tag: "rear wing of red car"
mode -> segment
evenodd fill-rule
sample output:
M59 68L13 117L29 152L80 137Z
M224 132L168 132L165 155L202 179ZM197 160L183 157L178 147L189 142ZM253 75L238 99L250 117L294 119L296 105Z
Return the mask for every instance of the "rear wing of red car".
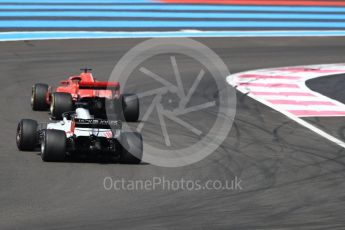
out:
M86 89L103 90L118 90L120 86L121 85L117 82L88 82L83 81L79 82L79 89Z

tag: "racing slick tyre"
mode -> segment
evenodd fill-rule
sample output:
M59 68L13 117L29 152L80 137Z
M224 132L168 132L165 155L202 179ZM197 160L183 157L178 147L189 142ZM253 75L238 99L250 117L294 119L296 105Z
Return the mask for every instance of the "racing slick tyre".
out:
M129 122L137 122L139 117L139 99L137 95L133 94L126 94L122 95L122 107L124 119Z
M39 83L32 86L31 102L31 106L33 110L38 111L42 111L47 110L49 106L48 105L46 101L46 97L48 90L48 85Z
M41 157L43 161L48 162L60 162L65 161L66 157L66 135L64 131L60 130L46 129L44 136L43 134L43 139L41 143Z
M37 129L38 125L36 121L35 120L27 119L22 119L19 123L17 127L16 138L16 143L19 150L24 150L28 151L36 149L35 148L38 144L38 134Z
M52 99L50 107L50 111L52 118L59 120L62 119L62 114L65 112L72 111L73 107L73 102L72 97L69 93L65 93L57 92L52 94Z
M140 164L142 158L143 152L143 142L141 134L132 132L125 132L127 133L122 133L120 138L121 138L120 144L122 145L122 151L120 157L120 163L125 164Z

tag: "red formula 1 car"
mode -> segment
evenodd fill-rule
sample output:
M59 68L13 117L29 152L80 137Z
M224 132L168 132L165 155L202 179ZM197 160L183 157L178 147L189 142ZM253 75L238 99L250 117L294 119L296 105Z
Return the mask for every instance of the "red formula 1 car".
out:
M106 106L113 105L117 113L122 115L124 120L134 122L138 120L139 114L139 100L137 96L132 94L120 94L120 86L119 82L103 82L95 80L92 75L91 69L80 69L84 72L77 76L72 76L65 80L61 81L59 86L54 90L46 84L38 83L33 85L32 89L31 102L32 109L36 111L43 111L49 108L52 118L57 119L61 119L62 114L65 112L72 111L79 106L87 107L92 114L100 118L105 116Z

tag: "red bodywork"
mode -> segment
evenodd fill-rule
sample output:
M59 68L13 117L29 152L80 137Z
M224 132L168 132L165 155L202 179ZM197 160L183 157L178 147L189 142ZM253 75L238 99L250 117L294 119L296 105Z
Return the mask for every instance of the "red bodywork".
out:
M63 92L71 94L74 102L81 98L91 98L98 97L111 99L119 97L120 93L120 86L119 82L102 82L98 81L93 78L92 73L87 73L83 72L78 76L72 76L65 80L60 82L60 86L56 88L55 92ZM51 102L51 95L52 91L50 86L46 98L48 104L52 103Z

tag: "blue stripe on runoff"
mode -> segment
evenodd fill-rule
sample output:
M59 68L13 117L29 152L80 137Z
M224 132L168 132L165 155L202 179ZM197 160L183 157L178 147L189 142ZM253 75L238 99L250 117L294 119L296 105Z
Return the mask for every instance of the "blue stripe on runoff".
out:
M89 11L66 11L44 12L31 12L25 11L23 12L0 12L0 17L83 17L87 18L94 17L109 17L122 18L124 17L129 18L133 17L134 18L140 17L145 18L191 18L195 19L199 18L201 19L205 18L214 19L285 19L326 20L345 20L345 14L307 14L285 13L218 13L201 13L195 12L191 13L179 12L156 12L152 11L140 12L111 12Z
M44 32L8 32L0 33L0 41L34 40L66 39L80 39L115 38L140 38L163 37L290 37L313 36L345 36L345 30L338 31L196 31L158 32L84 32L77 32L79 31L69 32L54 31Z
M107 3L111 4L122 3L132 4L141 3L151 3L154 1L152 0L28 0L30 1L22 0L2 0L0 3L4 2L7 3L31 3L38 4L36 3L48 4L46 3L52 4L57 3L55 4L62 3L95 3L93 4L102 3Z
M140 37L212 37L281 36L345 36L345 7L262 6L226 5L170 4L164 4L154 0L27 0L0 0L0 27L3 31L10 30L44 29L50 30L54 32L22 32L0 33L0 41L11 40L42 39L93 38L117 38ZM66 28L84 30L100 30L104 28L114 30L136 30L157 30L161 28L175 30L175 32L55 32L53 30L62 30ZM226 31L192 31L193 29L214 30L228 30ZM238 29L248 31L228 31ZM259 31L264 28L271 31ZM48 17L56 17L55 21ZM97 18L107 18L103 20ZM180 29L189 29L183 31Z
M280 22L270 21L157 21L159 20L151 21L137 21L135 20L131 21L127 20L105 21L90 21L68 20L0 20L0 27L5 28L345 28L345 22L316 22L312 21L306 22L285 21Z
M345 13L345 7L301 7L279 6L244 6L222 5L223 6L215 5L190 5L156 4L148 4L140 5L130 4L108 5L35 5L13 5L15 4L10 5L6 4L7 5L0 5L0 10L156 10L179 11L245 11L255 11L288 12L300 12L341 13ZM69 3L76 3L74 0ZM96 4L98 2L93 2Z

